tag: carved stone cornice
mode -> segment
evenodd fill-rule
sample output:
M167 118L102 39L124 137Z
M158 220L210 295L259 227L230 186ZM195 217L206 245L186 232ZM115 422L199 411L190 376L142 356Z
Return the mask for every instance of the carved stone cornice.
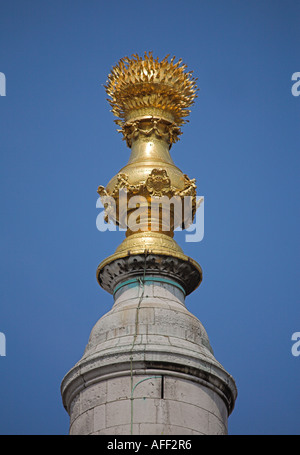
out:
M202 270L193 263L176 257L156 254L138 254L116 259L103 267L98 266L97 273L97 279L101 287L112 294L117 285L126 280L136 277L141 277L145 274L155 276L165 277L174 280L182 286L187 295L194 291L199 285L202 280Z

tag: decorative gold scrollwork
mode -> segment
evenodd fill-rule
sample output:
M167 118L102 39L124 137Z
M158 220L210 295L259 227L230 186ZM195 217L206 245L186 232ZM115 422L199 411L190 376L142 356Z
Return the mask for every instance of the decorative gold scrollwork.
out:
M179 137L182 133L179 127L173 122L169 122L161 118L157 118L153 117L141 119L135 121L127 122L117 131L123 134L123 140L125 140L128 147L131 148L132 142L140 136L149 137L154 134L156 138L165 140L169 145L171 147L173 143L177 142L179 139Z
M158 197L167 196L171 198L175 196L183 200L186 197L191 197L191 208L192 212L189 221L190 223L193 219L198 207L196 199L196 184L195 179L191 179L184 173L184 188L181 190L176 189L171 185L171 181L166 170L154 168L145 181L135 185L130 184L128 177L124 172L117 175L117 181L112 191L108 192L103 186L99 186L97 191L102 201L105 208L105 220L108 222L110 218L110 214L113 212L112 202L109 197L114 199L117 210L119 206L120 190L124 189L127 193L127 198L137 195L144 196L150 205L152 197ZM118 224L118 216L112 220ZM182 219L182 224L187 221Z

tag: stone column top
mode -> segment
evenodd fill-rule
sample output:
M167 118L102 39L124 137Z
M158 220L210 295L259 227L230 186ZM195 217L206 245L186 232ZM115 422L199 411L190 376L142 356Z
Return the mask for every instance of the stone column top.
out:
M191 293L200 283L202 279L202 271L192 263L173 256L151 254L145 254L129 255L111 262L102 268L97 270L97 279L102 288L112 294L119 288L122 283L138 277L146 277L150 275L153 277L158 276L163 279L174 281L183 291L187 295Z

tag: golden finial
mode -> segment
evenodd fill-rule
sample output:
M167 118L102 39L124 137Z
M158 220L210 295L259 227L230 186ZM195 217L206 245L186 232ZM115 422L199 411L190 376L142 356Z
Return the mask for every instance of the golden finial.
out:
M131 150L129 161L105 186L100 185L97 191L105 206L105 220L126 229L126 237L113 254L99 265L97 272L98 281L102 285L106 266L123 258L140 255L144 253L175 258L184 263L189 263L196 273L199 285L202 276L201 267L185 254L173 238L175 229L180 226L186 227L193 221L197 208L195 179L191 179L174 164L170 154L170 148L181 134L180 127L184 124L197 95L196 79L192 77L192 72L186 72L187 65L183 64L181 58L175 63L175 56L170 59L168 54L161 62L149 52L143 58L135 54L130 58L124 57L112 68L105 87L113 113L117 118L116 123L121 127L120 131ZM190 212L184 209L187 199L190 203ZM167 206L165 211L159 208L163 203Z

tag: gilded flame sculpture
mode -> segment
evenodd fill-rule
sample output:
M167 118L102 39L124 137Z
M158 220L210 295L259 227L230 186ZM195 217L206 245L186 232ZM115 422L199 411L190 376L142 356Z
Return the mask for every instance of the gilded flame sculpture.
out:
M196 79L192 77L192 72L185 72L187 65L183 64L181 59L174 65L175 56L169 63L167 55L160 63L158 58L154 60L151 51L142 58L137 55L133 55L131 59L127 57L123 58L119 62L112 70L108 78L108 84L105 86L107 94L112 98L108 100L112 108L113 114L119 119L114 121L123 129L127 123L146 115L155 116L159 119L169 121L177 128L185 122L184 118L188 116L190 112L188 109L194 102L197 90L196 83Z

